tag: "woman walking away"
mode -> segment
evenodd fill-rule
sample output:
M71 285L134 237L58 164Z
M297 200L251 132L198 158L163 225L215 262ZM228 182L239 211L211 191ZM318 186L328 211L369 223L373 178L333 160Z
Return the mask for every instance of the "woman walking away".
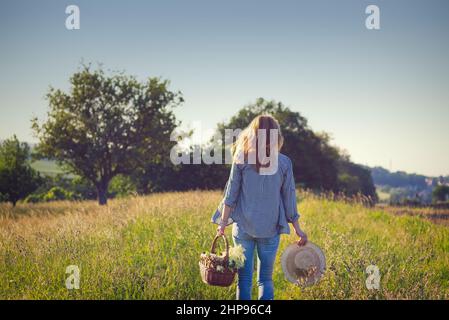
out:
M235 245L242 245L246 257L244 267L238 270L237 299L247 300L251 299L254 253L257 249L257 281L259 292L258 297L262 300L269 300L274 299L274 290L272 276L275 259L279 244L280 234L290 234L290 229L288 223L292 224L299 238L298 245L304 245L307 241L307 235L299 228L294 178L291 160L285 155L279 152L283 143L283 139L278 121L269 115L262 115L255 118L246 129L242 131L232 148L233 162L228 182L225 190L224 203L218 234L224 234L228 219L231 218L233 222L232 234Z

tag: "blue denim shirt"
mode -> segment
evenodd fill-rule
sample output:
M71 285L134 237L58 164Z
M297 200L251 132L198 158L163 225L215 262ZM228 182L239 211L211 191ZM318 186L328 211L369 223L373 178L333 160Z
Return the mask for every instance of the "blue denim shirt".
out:
M286 155L279 153L277 171L271 175L261 175L249 164L239 164L233 163L224 196L224 203L232 208L231 217L234 223L233 235L246 234L260 238L269 238L281 233L290 234L290 229L288 223L296 221L299 217L297 209L296 193L291 160Z

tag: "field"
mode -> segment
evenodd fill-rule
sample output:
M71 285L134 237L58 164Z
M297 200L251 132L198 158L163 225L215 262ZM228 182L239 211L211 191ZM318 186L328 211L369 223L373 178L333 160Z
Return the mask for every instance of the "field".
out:
M229 288L209 287L201 282L198 270L198 260L200 252L208 250L216 229L208 220L220 198L220 192L193 192L156 194L150 196L111 200L108 207L100 207L94 202L60 202L32 205L20 204L14 209L4 204L0 206L0 299L234 299L235 285ZM307 195L300 202L301 222L310 239L322 247L327 257L328 267L325 275L319 284L311 288L301 289L285 281L281 270L278 253L274 275L276 299L449 299L449 227L435 224L418 216L400 216L355 204L331 201ZM78 265L81 271L80 290L67 290L65 286L67 265ZM368 265L378 265L381 277L380 290L368 290L365 284L366 276L365 270ZM282 237L280 252L296 238L292 235Z
M383 206L383 210L392 213L396 215L404 215L417 216L428 219L433 222L438 224L442 224L448 226L449 226L449 209L442 209L430 207L417 207L395 206L390 206L386 205L388 206Z

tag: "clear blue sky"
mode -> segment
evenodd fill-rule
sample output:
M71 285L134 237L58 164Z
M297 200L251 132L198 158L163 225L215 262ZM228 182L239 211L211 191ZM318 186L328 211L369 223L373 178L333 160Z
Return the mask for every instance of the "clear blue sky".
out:
M44 117L47 106L44 96L50 86L67 89L69 76L78 69L81 59L87 62L103 62L106 68L123 70L142 79L148 76L161 76L171 80L172 89L183 91L186 103L175 112L182 122L202 121L204 127L214 128L216 123L230 118L238 109L260 97L281 101L306 117L314 130L329 132L333 137L333 143L347 150L355 162L402 170L430 175L449 174L449 1L400 1L359 0L325 1L172 0L148 1L34 1L2 0L0 6L0 140L16 133L20 139L34 142L29 121L34 116ZM370 31L365 28L365 8L369 3L380 6L381 31ZM65 7L71 4L79 5L81 13L81 30L71 31L65 29Z

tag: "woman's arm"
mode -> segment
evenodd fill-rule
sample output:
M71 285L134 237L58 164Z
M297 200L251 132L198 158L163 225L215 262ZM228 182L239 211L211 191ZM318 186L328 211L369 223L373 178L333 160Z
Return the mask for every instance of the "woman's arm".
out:
M308 239L306 233L300 229L299 223L297 218L296 220L292 222L292 224L294 228L296 233L300 239L297 244L301 246L306 244Z
M226 226L226 222L227 222L230 215L231 209L232 208L225 204L223 206L223 210L220 225L217 230L218 235L223 235L225 231Z
M285 209L288 222L292 223L296 233L300 239L298 242L298 245L305 245L307 242L307 237L306 233L302 231L299 225L298 218L299 220L299 214L297 210L296 190L294 178L292 164L289 160L288 167L286 172L281 190L281 194L283 198L283 202Z
M230 175L228 180L223 201L223 210L220 225L217 231L219 235L223 234L232 209L236 204L239 198L241 186L242 176L241 168L235 163L233 163L231 169Z

